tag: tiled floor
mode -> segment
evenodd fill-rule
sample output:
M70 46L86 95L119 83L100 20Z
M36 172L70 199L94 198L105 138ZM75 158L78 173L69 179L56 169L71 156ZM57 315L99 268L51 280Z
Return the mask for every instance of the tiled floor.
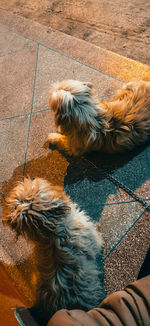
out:
M107 293L120 289L128 283L136 279L139 269L149 245L150 231L149 213L130 195L99 172L102 167L109 170L112 176L130 190L137 193L144 199L150 200L150 148L149 144L129 154L111 156L102 154L92 154L86 155L85 159L68 159L56 150L45 149L44 143L49 132L55 131L55 127L52 113L48 110L48 92L51 85L55 81L69 78L90 81L95 85L98 96L104 98L111 95L120 87L124 81L139 79L145 79L150 80L150 68L141 64L96 47L85 42L46 28L28 20L5 12L1 10L0 15L2 23L0 27L1 49L0 56L1 78L0 131L0 148L1 152L0 165L0 193L6 195L16 182L25 175L42 177L55 184L61 185L74 201L89 214L94 221L98 223L105 242L104 261ZM28 300L30 304L34 295L34 286L36 278L32 256L33 248L21 238L15 244L12 232L1 225L0 234L0 261L17 286Z

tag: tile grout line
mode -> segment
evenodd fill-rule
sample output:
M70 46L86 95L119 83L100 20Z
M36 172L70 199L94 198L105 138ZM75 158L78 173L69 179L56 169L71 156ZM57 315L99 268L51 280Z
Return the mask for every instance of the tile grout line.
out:
M48 107L40 110L34 111L31 113L33 114L45 112L50 110Z
M102 203L93 205L81 205L80 207L84 208L85 206L85 208L94 207L109 206L117 205L121 205L133 203L138 203L140 207L140 203L139 203L135 200L128 200L130 201L118 202L107 203L109 204ZM148 199L143 198L143 200L148 201L150 201L150 198Z
M0 123L2 121L9 120L22 117L26 117L30 115L30 113L24 113L26 114L22 114L13 116L7 117L0 119Z
M108 76L106 77L111 78L120 82L123 82L123 80L119 79L116 77L102 71L96 68L92 67L92 66L82 62L82 61L75 59L71 57L70 56L63 53L59 51L47 46L42 44L43 43L39 43L40 45L41 46L46 48L51 51L61 55L62 56L67 57L65 58L71 59L71 60L76 62L79 63L79 64L89 68L93 70L102 74L103 75Z
M124 234L119 240L112 248L109 252L103 259L104 262L117 247L122 241L125 237L133 228L136 224L142 217L146 211L146 208L139 216L135 221L128 229Z
M1 24L0 23L0 27L2 27L6 30L15 35L20 36L23 38L25 38L27 40L31 41L37 45L39 44L39 42L32 39L28 37L23 35L22 33L21 35L21 32L12 31L7 25Z
M9 120L17 118L26 117L30 116L31 112L29 113L22 114L18 115L14 115L14 116L7 117L0 119L0 123L2 121ZM49 108L45 108L40 110L34 111L32 111L32 114L41 113L49 110Z
M106 73L85 63L81 62L83 61L77 60L59 51L45 45L40 42L38 42L34 40L33 39L23 35L21 33L12 31L4 25L0 24L2 26L6 28L12 33L16 35L20 36L35 43L39 46L39 45L48 49L49 50L59 54L78 63L87 67L104 75L108 77L118 81L120 82L124 82L123 80L119 79L116 77Z
M29 113L28 113L17 115L4 118L0 119L0 123L2 121L9 120L17 118L26 117L30 116L31 112ZM38 110L33 112L32 110L32 114L41 113L49 110L49 108L43 108L45 109Z
M31 126L31 122L33 107L34 102L35 90L36 79L37 71L38 62L39 50L39 44L37 44L37 49L36 60L35 67L34 80L33 89L32 100L30 113L29 122L28 128L27 141L25 154L24 161L23 176L24 177L25 170L26 164L27 155L29 142L30 130Z
M2 121L9 120L16 118L25 117L30 116L30 113L23 113L25 114L16 115L8 117L2 118L1 117L0 122ZM37 111L32 111L32 114L41 113L49 110L49 107L45 107L47 108L36 110ZM99 96L99 98L105 98L113 96L115 94L109 94L107 95Z

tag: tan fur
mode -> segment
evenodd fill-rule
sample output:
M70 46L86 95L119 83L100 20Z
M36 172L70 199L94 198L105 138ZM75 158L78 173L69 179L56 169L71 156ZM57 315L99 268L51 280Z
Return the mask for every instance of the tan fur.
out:
M54 111L55 117L55 122L61 133L53 133L48 135L48 141L52 144L57 145L59 149L67 151L71 155L81 155L85 152L93 151L120 152L128 149L130 150L144 142L149 138L150 132L150 82L142 81L128 83L116 94L111 102L102 103L94 97L91 83L85 83L78 81L68 80L54 86L54 87L50 92L50 108Z

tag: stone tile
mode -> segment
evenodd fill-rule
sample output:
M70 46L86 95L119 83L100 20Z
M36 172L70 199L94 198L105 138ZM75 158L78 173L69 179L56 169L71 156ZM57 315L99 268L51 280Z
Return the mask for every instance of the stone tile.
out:
M33 47L34 43L34 42L14 33L13 33L6 28L7 27L0 26L0 57L3 56L13 53L18 52L26 48L28 48Z
M80 63L72 59L50 50L40 45L39 51L38 68L37 70L36 85L34 101L34 111L43 108L48 107L49 103L48 96L49 90L54 82L58 81L62 81L64 79L70 79L83 80L92 82L95 87L96 93L98 96L102 96L114 93L117 89L121 87L122 83L109 77Z
M105 261L105 275L106 279L107 295L115 291L121 290L127 285L131 282L136 281L141 266L144 260L145 256L150 244L150 213L145 213L128 233L118 246L115 249L111 254Z
M129 189L146 199L150 199L150 172L148 164L145 150L138 152L138 148L135 152L135 156L132 157L125 165L120 168L119 168L113 172L113 176Z
M37 113L32 115L31 127L30 134L28 150L27 160L26 164L25 175L28 175L32 177L39 177L47 179L50 182L56 185L59 185L63 187L64 183L64 177L66 174L68 164L67 159L56 150L52 150L45 148L45 142L47 138L48 133L56 131L52 114L48 111L43 112Z
M115 154L96 153L92 153L85 156L91 163L91 167L94 163L95 168L97 168L99 172L103 170L111 174L112 177L121 183L125 187L133 192L135 192L142 197L146 199L150 198L150 189L149 185L150 181L149 155L148 150L149 152L149 148L146 143L142 147L136 148L135 151Z
M40 157L46 154L51 150L49 149L44 147L44 145L48 136L48 133L55 132L56 132L56 128L55 126L53 113L49 110L45 110L47 111L43 111L32 114L30 132L27 161L28 160Z
M75 202L83 209L84 209L89 216L94 220L98 222L106 204L108 205L118 203L127 202L133 200L132 198L118 187L112 183L101 173L96 169L95 169L86 161L82 158L83 159L70 159L66 174L64 180L64 188L66 192L71 198Z
M32 49L25 49L20 52L8 55L0 58L1 76L0 85L1 91L0 108L1 106L0 115L0 119L6 118L11 116L25 114L31 111L32 98L34 81L34 76L37 50L36 47L32 47Z
M2 193L7 194L9 190L16 181L22 176L23 170L23 166L25 154L27 138L28 128L28 117L20 117L22 118L11 119L0 121L0 130L1 148L0 171L0 184Z
M129 203L120 204L112 205L105 205L101 215L100 217L99 228L103 234L103 238L105 242L105 250L104 255L110 254L109 253L111 249L115 246L126 233L128 230L136 221L142 213L143 211L143 207L136 202L131 202Z
M113 180L109 180L109 174L113 179L113 174L117 173L117 171L122 169L134 158L133 153L131 153L127 157L127 153L121 154L107 154L100 152L93 152L85 155L80 159L72 161L68 169L68 179L66 179L66 184L68 183L69 185L78 182L82 182L83 179L87 179L88 186L91 192L90 185L93 181L94 185L98 184L98 191L95 198L99 198L99 203L103 206L106 202L106 198L110 198L107 200L107 204L120 202L131 201L136 200L131 197L128 193L119 188L119 186L114 183ZM108 187L109 191L107 191L107 187L103 186L106 182L110 184L110 188ZM99 185L101 185L101 190L99 189ZM81 197L78 194L77 197ZM86 202L83 203L86 205ZM81 188L82 191L82 185ZM114 177L115 179L115 174ZM105 188L105 193L104 191Z

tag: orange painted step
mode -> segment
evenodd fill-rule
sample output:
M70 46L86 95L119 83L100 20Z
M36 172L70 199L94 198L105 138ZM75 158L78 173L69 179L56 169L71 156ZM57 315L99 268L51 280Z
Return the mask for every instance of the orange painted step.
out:
M24 306L27 304L26 303L19 292L15 287L9 278L4 269L0 266L0 325L9 326L18 326L19 324L14 314L16 307Z

